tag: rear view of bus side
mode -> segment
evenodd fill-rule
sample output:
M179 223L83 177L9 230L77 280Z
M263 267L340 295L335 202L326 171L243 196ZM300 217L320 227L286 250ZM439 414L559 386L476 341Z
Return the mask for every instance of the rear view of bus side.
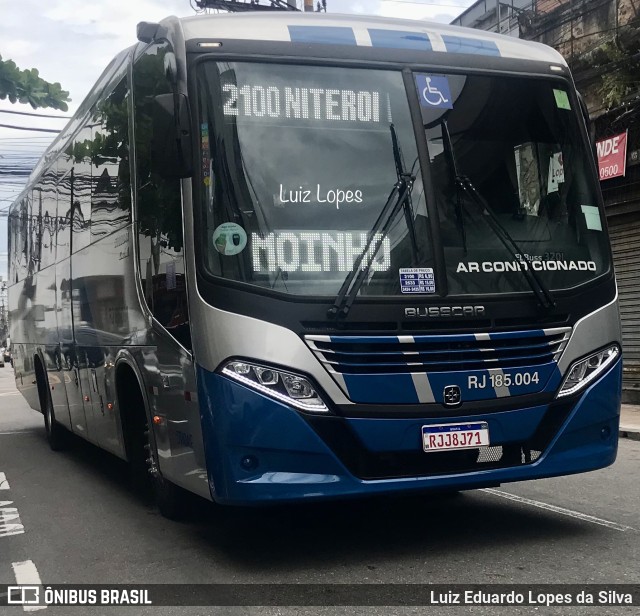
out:
M611 464L616 457L622 368L617 293L598 180L581 105L564 59L549 47L482 32L413 21L284 12L200 16L138 25L138 43L115 58L70 122L48 150L10 212L10 319L16 383L31 406L43 412L51 446L61 448L70 431L131 462L135 477L150 480L164 514L178 516L185 490L225 504L254 504L436 490L457 490L593 470Z

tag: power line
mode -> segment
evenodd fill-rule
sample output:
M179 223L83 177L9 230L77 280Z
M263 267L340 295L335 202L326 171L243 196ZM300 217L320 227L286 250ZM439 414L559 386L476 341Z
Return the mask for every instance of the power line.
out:
M21 130L32 131L52 133L58 133L61 131L57 129L28 128L12 125L0 124L0 127Z
M406 4L427 6L431 6L435 7L440 6L447 6L461 8L468 8L469 4L465 3L459 3L437 2L423 2L416 0L380 0L383 2L392 2L400 4Z
M71 116L62 116L54 115L40 114L25 112L10 110L4 110L0 109L0 113L4 113L20 115L36 117L48 118L61 119L71 119Z

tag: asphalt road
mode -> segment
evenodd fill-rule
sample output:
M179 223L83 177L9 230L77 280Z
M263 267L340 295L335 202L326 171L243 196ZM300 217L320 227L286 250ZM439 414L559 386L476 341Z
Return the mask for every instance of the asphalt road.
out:
M501 486L498 490L468 492L456 497L383 499L304 506L241 510L198 503L185 523L170 522L140 502L128 487L126 465L109 455L79 440L68 451L55 453L46 444L41 414L31 411L14 387L12 367L0 368L0 503L15 511L9 528L0 526L0 584L15 584L14 563L32 562L43 584L170 583L577 583L640 583L640 441L622 440L616 465L589 474ZM640 608L371 608L88 608L48 607L42 614L256 614L499 614L640 614ZM2 615L23 613L20 607L0 608Z

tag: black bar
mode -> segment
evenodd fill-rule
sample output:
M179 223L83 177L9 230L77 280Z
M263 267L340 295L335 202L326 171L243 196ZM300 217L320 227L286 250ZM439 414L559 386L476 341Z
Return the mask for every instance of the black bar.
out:
M543 608L562 606L640 606L640 584L494 584L271 584L215 584L89 585L56 584L37 586L0 586L0 606L14 605L107 606L140 605L169 606L431 606L448 607L452 605L475 606L533 606Z

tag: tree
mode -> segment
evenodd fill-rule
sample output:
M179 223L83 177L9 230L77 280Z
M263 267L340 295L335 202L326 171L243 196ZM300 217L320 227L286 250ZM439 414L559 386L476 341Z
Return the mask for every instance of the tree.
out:
M34 108L51 108L63 111L68 111L69 92L62 90L60 83L50 83L40 77L36 68L20 70L12 60L3 60L0 55L0 100L8 99L12 103L28 103Z

